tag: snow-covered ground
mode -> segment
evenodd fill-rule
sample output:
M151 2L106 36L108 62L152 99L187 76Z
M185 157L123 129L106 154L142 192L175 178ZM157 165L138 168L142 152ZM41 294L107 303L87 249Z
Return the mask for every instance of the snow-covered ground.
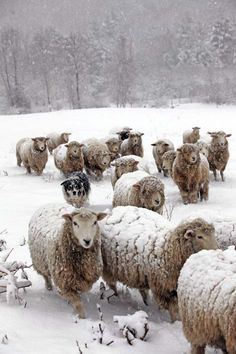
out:
M201 136L208 141L207 131L223 130L227 133L233 133L229 140L230 158L225 174L226 182L214 182L211 174L209 201L192 205L183 205L177 188L171 179L159 175L164 182L167 199L166 206L168 213L173 208L172 221L177 224L186 217L200 215L209 220L235 220L236 194L236 106L219 107L192 104L178 107L174 109L95 109L75 111L64 111L48 113L14 116L0 116L0 232L6 228L7 233L1 236L6 239L8 248L15 247L8 260L20 260L31 264L27 245L19 246L23 238L27 238L27 228L29 220L35 210L43 204L53 202L64 202L60 184L63 179L55 168L52 156L49 157L49 161L42 176L26 175L25 169L16 166L15 149L16 142L23 137L42 136L54 131L72 132L71 140L81 141L88 138L106 136L112 127L127 125L145 133L143 138L145 155L152 173L157 173L150 144L158 138L169 138L177 147L182 144L182 131L197 125L201 127ZM111 298L110 303L105 300L100 300L99 282L95 284L91 292L83 296L87 311L87 320L76 319L71 306L58 296L56 291L48 292L44 287L43 279L31 267L28 271L32 286L23 297L27 303L25 307L12 300L7 305L5 294L0 295L0 353L17 354L54 354L79 353L78 343L83 353L121 353L180 354L189 352L189 346L183 334L180 322L170 324L168 313L159 310L152 300L148 307L143 304L138 292L120 286L121 295L119 299ZM113 321L114 314L119 316L136 313L139 309L148 313L150 329L144 342L135 338L132 346L128 344L118 327ZM89 202L102 210L111 207L112 193L109 170L101 182L92 182L92 190ZM93 340L99 318L97 303L100 304L106 326L103 345ZM1 344L1 339L6 333L8 337L8 344ZM208 349L207 354L216 352L212 349ZM111 345L105 346L109 341L114 341Z

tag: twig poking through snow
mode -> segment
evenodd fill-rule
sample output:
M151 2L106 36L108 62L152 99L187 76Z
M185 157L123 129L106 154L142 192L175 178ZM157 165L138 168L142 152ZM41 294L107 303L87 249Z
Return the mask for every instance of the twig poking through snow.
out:
M165 211L167 219L170 221L171 221L175 207L175 205L171 204L166 205L165 203L164 205Z
M8 345L8 336L5 334L1 339L1 343L6 345L7 343Z

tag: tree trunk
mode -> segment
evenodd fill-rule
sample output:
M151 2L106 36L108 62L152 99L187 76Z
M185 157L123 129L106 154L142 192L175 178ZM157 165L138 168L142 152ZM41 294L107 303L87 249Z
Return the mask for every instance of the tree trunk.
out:
M79 84L79 75L77 71L75 76L76 82L76 91L77 107L79 109L81 109L80 95Z

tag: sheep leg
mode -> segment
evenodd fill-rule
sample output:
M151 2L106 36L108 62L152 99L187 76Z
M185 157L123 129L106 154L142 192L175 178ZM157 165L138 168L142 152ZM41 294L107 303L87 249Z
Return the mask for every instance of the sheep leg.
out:
M213 173L215 181L217 181L217 173L216 169L213 169Z
M222 181L223 183L225 181L223 172L225 171L223 170L221 170L220 173Z
M68 291L70 292L63 293L61 294L64 299L71 303L74 309L79 315L79 317L84 319L86 317L85 314L84 307L80 299L80 297L77 292L73 291Z
M42 274L42 275L44 278L45 282L45 286L47 290L51 291L53 287L52 284L50 277L47 276Z
M147 289L139 289L140 294L142 297L142 299L145 305L148 306L148 300L147 302L148 297L148 293Z
M22 161L19 153L17 151L16 156L17 160L17 164L20 168Z
M208 195L209 189L208 182L206 183L204 183L202 187L201 185L200 192L200 198L201 202L203 200L208 200Z
M191 349L191 354L204 354L205 352L205 347L206 346L202 347L195 345L192 344Z
M30 166L25 166L28 174L31 174L31 170Z
M193 191L189 193L189 202L192 203L197 203L198 197L198 192L197 191Z
M180 195L181 193L182 200L184 204L188 204L189 203L188 192L187 192L180 190Z

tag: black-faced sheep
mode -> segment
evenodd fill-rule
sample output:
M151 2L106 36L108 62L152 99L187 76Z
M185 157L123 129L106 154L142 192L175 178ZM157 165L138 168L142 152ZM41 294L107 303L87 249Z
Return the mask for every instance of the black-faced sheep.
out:
M118 134L119 139L123 141L123 140L128 139L130 131L133 129L127 126L124 127L116 128L111 129L110 134Z
M183 144L188 143L194 144L195 143L200 139L200 135L199 132L200 128L198 127L194 127L193 126L192 131L188 130L183 133Z
M63 174L67 176L71 173L78 171L82 171L84 166L84 160L82 150L83 145L78 142L74 141L73 141L68 144L64 145L59 145L54 151L54 159L55 165Z
M214 234L214 226L199 218L195 219L190 222L183 222L179 226L175 227L162 216L149 210L141 208L127 206L125 207L118 207L112 210L112 214L102 221L101 225L102 241L103 273L103 278L112 289L117 293L116 284L118 281L132 288L138 288L143 297L146 302L146 293L149 288L152 291L154 298L160 306L170 311L172 320L178 319L177 288L177 283L180 271L183 265L189 256L203 249L216 249L217 245Z
M52 290L52 281L58 290L61 296L72 304L76 312L83 318L85 317L83 305L80 299L80 294L88 291L97 280L101 274L103 265L101 254L101 243L100 230L97 222L107 215L103 213L95 213L83 207L77 209L70 213L65 213L65 206L61 206L53 204L49 204L37 210L31 219L29 225L29 247L33 265L37 272L44 277L46 288Z
M229 137L233 134L227 134L222 131L218 131L220 132L208 132L212 138L209 149L208 162L209 160L210 170L213 171L213 172L215 180L217 180L217 170L221 172L220 173L222 181L224 181L224 175L223 173L226 167L229 158L229 154L228 143L227 137Z
M74 172L65 180L61 183L62 187L63 195L66 202L72 205L77 208L83 206L88 200L89 194L91 189L89 180L86 174L82 172Z
M143 153L142 136L145 134L143 133L142 133L134 131L130 131L129 136L129 137L122 142L121 147L121 154L122 156L131 155L136 155L142 157L143 157Z
M162 168L164 172L164 176L171 176L172 178L172 170L173 164L177 154L176 151L172 150L165 152L162 156Z
M22 162L28 173L31 173L31 169L36 172L37 175L41 175L45 167L48 160L47 143L48 138L42 137L31 138L24 138L18 141L16 145L16 151L17 165L20 166Z
M209 165L207 160L204 155L200 155L198 148L195 144L184 144L179 148L177 150L177 155L174 161L172 172L174 181L178 187L184 204L191 203L197 203L199 196L201 200L208 200L209 178Z
M236 333L235 329L236 323L236 252L234 247L227 250L203 251L191 256L184 265L181 271L178 283L178 300L180 317L182 321L184 333L191 345L191 354L204 354L206 345L222 349L223 353L232 354L236 354Z
M53 151L53 150L57 148L59 145L68 143L69 141L69 135L71 135L71 133L68 133L64 132L60 134L58 133L51 133L47 135L48 140L47 143L48 149L50 153L51 155Z
M167 176L166 172L163 168L163 158L162 158L164 153L171 150L174 150L174 146L172 142L170 140L166 139L162 139L150 145L154 146L152 151L153 155L158 171L159 172L161 173L163 170L164 176Z
M83 148L84 159L85 163L85 169L87 173L91 176L95 176L97 179L101 179L104 171L109 167L111 159L111 154L106 144L101 143L97 141L91 141L86 144L86 142Z
M162 214L165 200L164 188L163 184L158 177L150 175L143 171L136 171L129 173L123 174L120 178L116 183L114 189L113 203L113 207L120 206L125 206L130 205L149 209L161 214Z

